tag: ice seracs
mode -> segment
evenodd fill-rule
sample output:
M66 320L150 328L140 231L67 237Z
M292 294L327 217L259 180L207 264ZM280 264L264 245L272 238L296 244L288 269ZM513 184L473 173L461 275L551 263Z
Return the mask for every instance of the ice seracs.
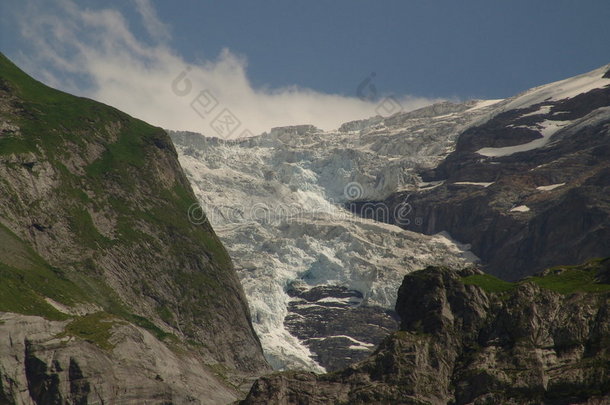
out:
M415 170L433 167L453 149L457 135L489 110L484 105L468 113L473 102L461 104L444 103L384 119L379 117L345 124L338 131L324 132L310 126L278 128L259 136L238 141L225 142L191 133L171 132L182 165L212 225L231 254L249 301L254 325L269 361L276 369L299 368L321 371L310 350L287 331L284 322L291 299L285 291L290 284L300 280L309 286L328 285L344 286L361 293L363 304L393 309L397 290L405 273L432 264L467 263L478 259L446 235L428 236L406 231L396 226L354 216L343 206L355 201L380 200L396 190L419 186ZM315 305L333 305L321 300Z

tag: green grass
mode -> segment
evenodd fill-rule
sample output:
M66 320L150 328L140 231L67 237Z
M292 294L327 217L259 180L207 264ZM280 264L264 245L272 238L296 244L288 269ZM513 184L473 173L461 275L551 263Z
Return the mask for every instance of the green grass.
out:
M166 324L174 326L175 324L175 318L173 313L167 306L163 305L161 306L156 308L156 311L159 316Z
M19 238L0 223L0 311L15 312L30 315L39 315L53 320L66 319L66 315L58 311L45 300L45 296L62 304L70 306L80 302L86 302L86 294L60 270L51 266Z
M540 286L563 294L570 294L576 292L589 292L594 293L610 291L610 284L602 284L597 281L597 277L605 259L594 259L582 265L574 266L560 266L549 269L544 277L528 277L525 281L535 283Z
M95 226L89 212L81 206L75 206L70 209L69 223L71 231L75 233L79 238L81 243L85 244L87 246L91 246L102 247L110 245L112 241L101 234L99 232Z
M94 278L84 272L78 274L77 283L70 279L60 270L49 265L28 246L0 223L0 311L40 316L50 320L68 320L71 316L59 311L45 300L45 296L67 306L73 306L79 303L93 302L103 307L107 315L130 322L147 330L161 340L170 339L176 339L174 335L164 332L148 319L131 313L124 305L114 291L101 281ZM100 319L100 315L75 324L80 327L91 326L92 322ZM73 335L81 337L86 334L73 333Z
M121 321L112 315L105 312L98 312L77 318L68 324L63 332L57 337L70 336L74 336L92 343L105 350L112 350L115 346L109 341L112 335L111 331L113 326Z
M480 275L476 274L478 275L473 275L462 278L464 284L471 285L475 285L481 288L487 292L496 293L500 293L508 291L515 288L515 283L507 282L500 279L491 275L485 274Z
M126 171L130 166L136 169L141 168L145 165L145 156L143 155L144 145L147 136L153 136L159 129L138 120L128 120L123 122L124 127L121 129L119 137L116 142L109 144L101 157L87 167L87 175L93 178L102 178L112 173L119 174ZM129 179L120 179L124 181Z
M0 277L2 281L0 285L0 312L12 312L27 315L32 315L41 316L50 320L62 320L69 319L69 316L59 311L45 301L44 297L28 286L23 284L20 280L16 280L6 277L6 268L0 265Z
M147 330L153 334L157 339L163 341L167 339L172 339L177 340L176 336L170 333L165 332L148 319L134 314L128 313L123 313L122 317L131 323L143 328Z
M608 266L607 262L609 259L593 259L581 265L571 266L559 266L546 270L545 275L528 277L516 283L507 282L488 274L467 276L462 279L465 284L478 286L487 292L496 293L501 293L509 291L515 288L518 284L525 283L534 283L543 288L548 289L563 294L571 294L577 292L581 292L598 293L610 291L610 284L600 283L598 277L600 272L604 266Z

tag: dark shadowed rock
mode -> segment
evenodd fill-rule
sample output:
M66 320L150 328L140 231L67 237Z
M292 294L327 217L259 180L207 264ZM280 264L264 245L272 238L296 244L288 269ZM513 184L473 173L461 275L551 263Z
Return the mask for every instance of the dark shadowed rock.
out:
M283 322L290 333L299 338L312 352L316 361L328 371L335 371L355 362L362 360L369 356L384 337L398 328L396 314L381 307L364 305L362 294L344 287L332 286L320 286L309 288L293 286L288 292L292 299L288 306L288 314Z
M439 186L395 193L384 201L392 214L408 198L412 217L421 220L398 223L407 229L428 234L445 231L458 241L470 244L474 253L483 260L486 271L508 280L516 280L551 266L580 263L590 258L607 256L610 251L610 87L606 86L563 100L542 102L523 109L511 110L499 114L479 125L466 130L459 136L455 150L435 169L420 173L423 181L438 182ZM541 137L541 129L549 122L559 123L564 126L556 131L545 146L515 153L489 157L479 153L481 149L521 145ZM366 203L349 205L357 213L367 216Z

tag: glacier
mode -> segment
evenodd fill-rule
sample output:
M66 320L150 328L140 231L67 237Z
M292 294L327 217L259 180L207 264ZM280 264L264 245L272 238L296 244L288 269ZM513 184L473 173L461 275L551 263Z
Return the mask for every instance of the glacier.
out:
M355 201L378 201L399 190L419 189L424 185L416 173L420 170L434 167L453 150L458 135L467 128L489 117L502 100L456 103L444 102L410 112L402 112L387 118L378 117L346 123L335 131L322 131L310 125L275 128L266 133L245 139L227 141L190 132L169 131L178 152L180 161L207 217L231 255L249 302L254 327L260 338L266 357L274 369L303 369L319 372L324 371L308 344L290 333L283 323L293 299L286 290L295 283L308 288L327 285L345 287L363 295L358 305L371 305L393 310L398 287L406 273L430 265L461 265L479 260L466 247L454 241L445 233L429 236L405 230L397 226L355 216L345 207ZM368 341L355 345L351 336L351 350L371 353L375 346ZM410 217L406 200L403 221L419 221ZM310 305L320 305L333 299L326 298Z

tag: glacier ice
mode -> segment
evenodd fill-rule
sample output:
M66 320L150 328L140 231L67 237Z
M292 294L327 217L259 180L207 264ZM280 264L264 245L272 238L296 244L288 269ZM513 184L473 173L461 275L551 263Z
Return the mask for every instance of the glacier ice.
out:
M285 289L295 281L311 286L328 285L344 286L362 293L364 304L393 308L398 287L407 272L433 264L463 264L477 259L467 248L456 243L446 234L428 236L404 230L396 226L353 216L344 206L355 200L381 200L395 191L418 187L421 183L415 171L433 167L453 149L457 135L489 112L496 103L467 102L462 104L442 103L413 112L401 113L385 119L380 117L346 123L337 131L324 132L307 125L279 128L255 137L234 141L224 141L194 133L170 131L178 152L181 163L208 218L230 253L249 301L254 326L259 336L268 360L275 369L305 369L321 372L308 347L287 331L283 323L290 299Z

